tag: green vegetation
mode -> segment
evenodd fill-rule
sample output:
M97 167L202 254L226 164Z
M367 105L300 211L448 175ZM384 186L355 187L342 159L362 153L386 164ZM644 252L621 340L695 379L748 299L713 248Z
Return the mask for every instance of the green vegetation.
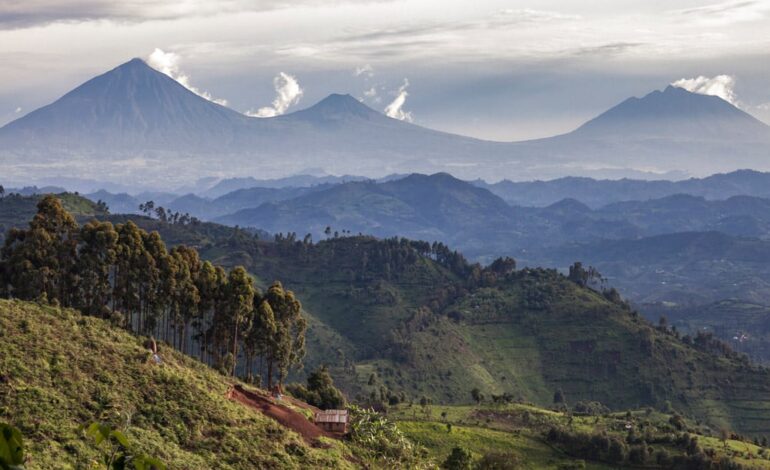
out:
M19 470L23 469L24 460L24 451L23 438L19 430L4 423L0 423L0 467L4 470Z
M339 409L344 407L345 403L345 399L343 395L334 385L333 380L329 372L327 367L323 366L307 376L307 386L300 384L291 384L287 386L286 390L293 396L309 404L322 409Z
M602 290L597 272L575 263L568 277L546 269L517 269L514 260L504 257L483 268L440 243L331 234L320 243L291 233L268 240L243 231L190 221L157 220L141 217L119 223L91 222L81 227L51 198L44 200L29 229L11 231L3 252L4 293L40 302L37 306L6 301L7 308L34 309L36 315L70 318L70 334L38 343L47 334L35 333L32 350L43 349L41 357L31 357L20 344L1 356L0 375L34 385L38 395L11 394L0 417L19 427L32 442L58 441L46 455L66 458L74 466L97 455L95 450L73 441L72 427L95 420L124 430L139 451L173 464L210 465L223 455L231 468L243 467L241 461L229 454L244 445L267 466L334 465L337 459L411 468L428 465L421 445L429 449L434 463L443 464L456 447L456 465L465 465L464 448L473 458L473 464L493 468L501 462L520 461L524 468L583 468L608 468L631 465L698 465L727 458L742 464L764 464L765 451L747 440L770 437L770 373L708 334L685 335L666 324L654 326L631 309L614 290ZM325 450L289 445L290 431L265 455L263 421L247 421L258 428L230 437L222 423L239 423L230 413L252 413L225 399L226 382L209 368L174 352L173 347L253 383L307 379L307 385L290 385L289 392L320 407L338 407L347 399L364 407L396 413L398 429L377 413L353 407L351 442ZM171 345L159 365L129 332L115 331L98 338L82 330L91 324L110 329L98 316L131 332L159 337ZM30 326L29 314L9 322L13 339ZM161 374L174 366L203 375L169 378ZM115 342L130 343L141 351L117 357ZM66 349L61 338L80 343L78 353L53 354ZM127 366L95 374L100 361ZM610 412L648 407L643 417ZM172 409L171 416L148 406L160 400ZM193 240L198 249L171 242L166 250L167 234L176 241ZM180 418L194 412L200 422L182 426ZM52 430L52 422L69 423L70 432ZM88 318L57 306L81 308ZM195 391L170 389L182 383ZM225 449L212 450L213 443L225 443ZM283 279L289 290L271 279Z
M86 435L92 439L95 445L103 450L103 461L107 470L124 470L131 467L135 470L166 470L165 464L158 459L133 451L130 442L123 432L116 429L112 429L109 425L93 422L86 430Z
M173 468L351 468L355 459L347 447L335 441L324 440L323 448L313 447L297 434L258 412L226 398L231 382L211 368L167 346L160 345L158 353L163 362L158 365L144 345L146 339L135 336L100 319L82 315L76 311L14 300L0 300L0 419L18 428L24 436L27 469L91 468L92 463L102 461L102 450L84 438L82 425L95 421L123 430L136 452L154 456Z
M531 405L514 403L505 405L486 404L479 406L434 406L427 409L402 404L390 410L390 414L407 437L426 448L437 462L445 462L468 452L477 468L501 468L492 466L492 462L514 462L513 469L555 469L578 468L601 469L619 468L730 469L748 468L759 469L770 468L770 450L734 435L714 436L696 423L674 415L647 410L589 415L543 409Z
M306 323L298 300L278 282L273 283L264 296L253 288L253 280L242 267L234 267L227 275L222 268L200 260L196 249L180 245L168 251L158 232L147 233L131 221L114 226L109 222L90 221L81 228L58 197L49 195L39 200L38 210L26 230L15 228L10 230L0 253L0 294L27 300L36 300L79 309L85 313L104 318L117 318L124 327L138 333L159 336L176 347L234 375L238 368L244 376L253 377L255 358L264 359L268 386L272 385L275 372L281 384L290 368L299 366L304 356ZM243 345L243 354L239 355L239 345Z
M302 300L308 324L306 365L312 370L326 363L340 388L353 400L380 408L406 401L416 402L425 396L435 403L471 403L474 388L487 397L506 395L550 407L555 392L561 388L568 403L597 401L614 410L645 406L664 409L667 402L682 413L711 425L715 429L726 428L754 436L770 435L770 374L708 338L700 342L667 328L654 327L628 307L614 291L598 292L572 281L552 270L534 269L515 270L511 262L498 261L485 268L466 262L461 255L441 245L398 239L379 240L361 236L332 236L318 243L290 234L266 241L233 229L227 236L209 238L200 255L225 266L244 265L262 287L265 279L283 279Z

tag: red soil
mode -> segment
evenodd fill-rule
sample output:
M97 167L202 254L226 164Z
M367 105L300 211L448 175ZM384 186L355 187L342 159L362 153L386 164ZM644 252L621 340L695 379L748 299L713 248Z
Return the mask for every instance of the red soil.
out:
M274 419L284 426L293 430L302 436L308 443L315 443L319 437L337 437L332 434L325 431L309 421L306 416L283 405L268 397L252 391L247 390L240 385L236 385L228 391L228 398L236 401L242 404L258 411ZM288 399L292 404L315 411L315 408L292 399Z

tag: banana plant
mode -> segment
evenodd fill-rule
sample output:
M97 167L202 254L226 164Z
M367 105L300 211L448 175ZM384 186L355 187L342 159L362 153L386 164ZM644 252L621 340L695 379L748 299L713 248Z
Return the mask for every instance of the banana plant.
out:
M7 424L0 423L0 470L24 470L24 453L22 436L19 430Z
M97 447L102 448L105 452L103 460L107 470L166 470L165 464L158 459L139 453L133 452L128 439L124 433L105 424L94 422L84 429L86 436L91 438Z

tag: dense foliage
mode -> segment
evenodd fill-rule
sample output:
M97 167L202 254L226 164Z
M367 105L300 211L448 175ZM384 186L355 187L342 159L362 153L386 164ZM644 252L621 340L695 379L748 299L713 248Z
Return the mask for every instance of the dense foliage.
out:
M0 295L28 300L38 300L57 305L76 308L89 315L112 319L128 329L138 333L160 337L182 351L193 355L230 373L251 377L264 371L256 369L256 357L266 366L264 373L270 386L276 374L281 382L291 368L300 364L305 352L306 321L302 315L300 302L277 281L263 294L255 289L253 280L243 267L235 267L228 273L222 268L201 260L196 249L182 245L168 249L157 231L149 233L130 221L114 226L109 222L91 221L81 227L56 196L45 196L38 204L38 211L26 229L13 228L8 233L0 257Z
M289 384L285 389L293 396L307 403L322 409L338 409L344 406L346 401L343 395L334 385L333 380L326 366L322 366L310 374L307 379L307 385L297 384Z

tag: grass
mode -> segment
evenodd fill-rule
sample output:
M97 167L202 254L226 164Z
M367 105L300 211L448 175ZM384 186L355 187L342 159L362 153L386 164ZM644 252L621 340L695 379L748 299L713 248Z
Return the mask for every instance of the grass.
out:
M98 458L100 452L82 437L80 426L95 421L106 422L123 429L139 450L162 459L172 468L213 468L230 469L275 468L352 468L351 451L342 443L329 441L327 450L311 447L295 433L282 427L272 420L227 399L228 379L192 359L161 345L162 365L153 364L140 339L97 319L82 316L78 312L16 301L0 300L0 377L4 378L0 392L0 421L7 421L21 430L27 443L30 469L69 468L90 468Z
M650 410L606 414L598 416L584 416L572 415L527 404L514 403L505 405L492 405L488 404L455 406L438 405L425 408L414 405L401 405L390 410L389 417L397 421L399 428L412 440L428 449L435 461L442 462L456 445L471 451L478 458L489 452L511 452L517 455L523 468L534 469L556 469L573 459L545 440L544 434L552 425L588 433L602 433L625 440L629 432L626 426L630 423L637 434L646 435L653 439L676 432L669 422L671 415ZM770 469L770 455L763 451L761 447L747 441L732 439L723 442L721 438L702 433L705 429L690 421L686 421L687 429L690 434L698 436L699 443L706 451L713 452L716 458L726 456L737 462L756 469ZM585 468L602 469L617 468L616 465L588 461ZM674 455L683 454L683 450L670 445L655 444L655 448L665 448Z

